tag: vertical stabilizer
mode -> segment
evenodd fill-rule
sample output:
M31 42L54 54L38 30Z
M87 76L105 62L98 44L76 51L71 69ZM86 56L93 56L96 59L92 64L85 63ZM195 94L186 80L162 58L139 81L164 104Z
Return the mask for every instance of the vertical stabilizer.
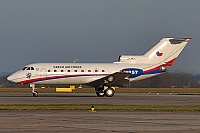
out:
M159 42L152 48L143 55L146 57L147 57L146 63L153 64L165 64L165 66L171 66L175 60L184 48L188 42L191 38L182 38L178 39L170 38L164 38Z
M171 66L175 60L184 48L190 39L193 39L191 38L181 38L177 39L171 38L164 38L153 47L143 55L139 56L129 55L121 55L119 58L118 62L123 63L144 64L151 64L167 66Z

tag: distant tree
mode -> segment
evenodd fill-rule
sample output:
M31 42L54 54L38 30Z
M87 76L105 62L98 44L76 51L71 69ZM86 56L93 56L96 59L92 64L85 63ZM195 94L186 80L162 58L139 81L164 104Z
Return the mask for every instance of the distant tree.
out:
M193 76L194 75L190 73L180 72L173 72L175 73L171 73L171 74L173 78L174 86L179 87L191 87L192 86L191 81L191 80Z
M130 87L139 87L144 88L142 87L149 88L161 88L178 87L184 87L189 85L191 86L190 82L191 78L194 75L187 73L177 73L171 72L167 72L165 73L164 73L160 75L150 78L147 79L134 82L131 83Z

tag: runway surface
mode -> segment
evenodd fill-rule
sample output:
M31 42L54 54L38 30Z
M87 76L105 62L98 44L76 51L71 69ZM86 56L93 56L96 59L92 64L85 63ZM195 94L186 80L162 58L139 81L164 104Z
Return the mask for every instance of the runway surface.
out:
M200 105L200 95L183 95L171 94L173 95L165 94L158 94L160 95L152 94L145 94L125 93L116 93L114 97L97 97L96 94L92 93L41 93L40 92L39 97L32 97L32 93L18 93L12 92L6 93L2 92L1 94L0 92L0 104L101 104L122 105Z
M170 132L183 133L199 133L200 129L200 112L138 112L116 111L98 111L94 113L87 111L74 111L46 110L42 111L36 110L18 111L0 110L0 132L7 133L13 132L18 133L33 133L37 132L48 133L62 132L85 133L110 133L114 132L125 133L166 133ZM110 98L106 97L96 97L96 95L92 93L40 93L38 97L32 97L31 93L26 93L2 92L0 95L0 105L15 104L92 104L100 104L123 105L200 105L200 95L192 95L162 94L158 95L154 94L145 94L123 93L118 93L113 97Z
M200 129L200 113L182 112L129 112L101 111L93 113L86 111L0 111L0 132L7 133L13 132L18 133L33 133L37 132L48 133L62 132L62 133L66 132L79 133L162 133L170 133L168 132L175 133L199 133Z

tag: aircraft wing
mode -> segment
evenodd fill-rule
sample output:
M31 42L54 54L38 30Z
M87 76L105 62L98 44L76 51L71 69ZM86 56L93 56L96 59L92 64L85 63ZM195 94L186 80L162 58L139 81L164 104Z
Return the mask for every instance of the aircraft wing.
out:
M94 87L98 87L103 85L110 86L117 86L122 87L127 86L125 85L129 82L128 78L130 75L130 73L122 72L117 72L112 74L97 80L93 81L87 84L90 86Z

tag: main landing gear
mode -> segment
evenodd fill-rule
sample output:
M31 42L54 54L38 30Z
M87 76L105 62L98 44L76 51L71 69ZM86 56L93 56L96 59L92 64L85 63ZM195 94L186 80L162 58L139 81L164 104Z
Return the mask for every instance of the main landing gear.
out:
M38 93L39 92L35 91L35 84L30 84L30 86L32 89L33 98L34 97L38 97Z
M98 97L104 97L105 96L109 97L113 97L115 93L115 91L113 87L101 86L103 87L96 87L95 90Z

